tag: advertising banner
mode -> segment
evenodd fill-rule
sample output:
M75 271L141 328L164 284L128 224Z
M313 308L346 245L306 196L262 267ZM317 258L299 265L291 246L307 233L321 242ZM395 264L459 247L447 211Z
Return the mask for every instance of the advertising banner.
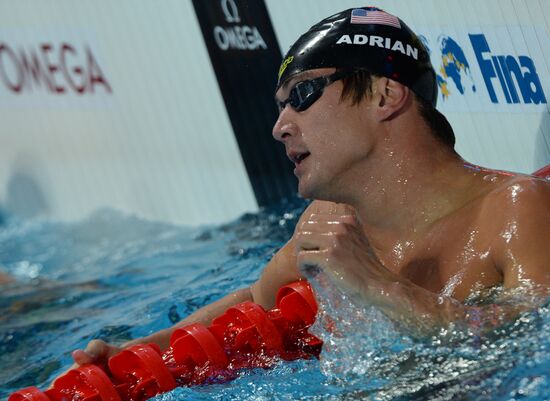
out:
M543 50L550 48L550 38L543 27L510 25L498 27L468 27L456 28L442 27L418 28L421 38L430 50L432 62L436 70L439 89L438 107L443 111L460 112L541 113L548 112L548 96L550 92L550 77Z
M278 113L274 100L274 91L278 69L281 61L281 54L264 1L225 0L213 1L194 0L193 2L203 35L225 104L257 201L260 206L267 205L294 194L296 190L296 181L292 171L292 166L286 157L283 146L275 142L270 133Z
M93 30L81 28L50 28L46 29L13 27L0 29L0 106L4 109L46 109L51 110L76 109L105 109L111 107L114 90L108 67Z

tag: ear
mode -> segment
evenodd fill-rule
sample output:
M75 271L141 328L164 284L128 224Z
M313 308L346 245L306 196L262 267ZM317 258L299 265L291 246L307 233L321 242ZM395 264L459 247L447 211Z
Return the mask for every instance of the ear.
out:
M390 120L398 115L405 110L407 105L412 99L412 95L409 88L398 82L385 77L379 77L373 84L373 96L376 108L376 113L380 121L385 121Z

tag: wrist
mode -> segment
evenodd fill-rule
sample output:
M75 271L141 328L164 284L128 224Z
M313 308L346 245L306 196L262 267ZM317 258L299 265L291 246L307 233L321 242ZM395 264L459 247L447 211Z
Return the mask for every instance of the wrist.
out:
M131 340L120 345L119 348L123 349L134 345L141 344L153 343L158 345L163 350L167 348L169 344L169 340L171 331L167 329L164 329L147 336Z

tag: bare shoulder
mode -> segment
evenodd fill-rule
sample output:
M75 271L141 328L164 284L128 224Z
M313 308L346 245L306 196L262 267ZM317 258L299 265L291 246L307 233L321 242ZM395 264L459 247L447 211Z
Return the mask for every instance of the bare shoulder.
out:
M481 199L477 224L487 232L498 235L514 226L514 232L524 231L522 238L528 238L528 233L550 230L550 182L526 175L515 175L506 178L495 184Z
M538 216L542 218L541 213L546 214L550 213L550 182L542 179L526 175L516 175L504 180L487 193L483 201L483 209L491 215L495 212L500 213L510 213L516 216L534 217Z
M478 228L482 229L487 237L491 238L492 248L492 258L498 268L504 276L504 285L508 287L515 287L528 280L535 284L550 285L550 248L547 242L550 237L550 182L528 176L518 175L509 178L497 186L484 197L482 208L478 222Z

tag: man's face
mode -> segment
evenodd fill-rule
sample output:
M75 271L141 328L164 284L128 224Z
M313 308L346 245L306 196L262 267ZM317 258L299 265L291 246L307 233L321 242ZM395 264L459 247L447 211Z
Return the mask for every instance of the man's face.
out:
M358 172L358 165L365 160L373 145L375 125L369 111L372 107L368 99L354 106L348 101L341 101L343 82L339 80L324 88L323 94L305 110L296 111L289 103L282 109L273 129L273 137L284 144L288 156L295 165L294 173L299 178L299 192L302 197L309 198L335 200L335 196L353 182L353 175ZM326 68L303 72L294 77L276 92L276 101L281 102L286 100L297 83L333 74L336 70Z

